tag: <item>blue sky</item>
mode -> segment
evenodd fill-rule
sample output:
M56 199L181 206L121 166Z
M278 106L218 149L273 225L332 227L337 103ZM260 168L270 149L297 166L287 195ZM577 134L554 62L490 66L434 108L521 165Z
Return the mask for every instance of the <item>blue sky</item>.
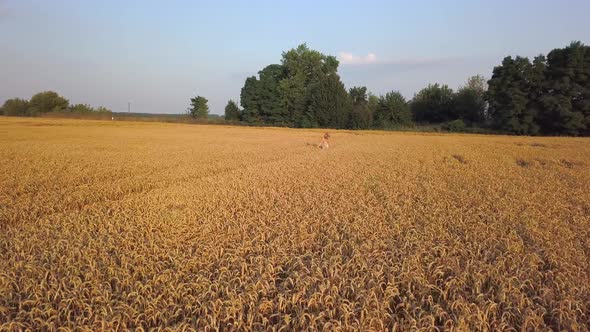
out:
M36 91L55 90L74 103L88 103L94 106L103 105L115 111L126 111L128 100L134 112L179 113L186 111L190 97L198 94L208 98L211 112L221 114L228 99L237 100L245 78L256 73L267 64L279 62L282 52L305 42L312 48L341 59L339 71L346 86L363 85L378 95L396 89L409 98L428 83L445 83L456 89L468 76L479 74L489 77L493 68L507 55L533 56L567 44L574 39L590 44L590 0L467 1L344 1L194 1L0 0L0 103L11 97L30 98Z

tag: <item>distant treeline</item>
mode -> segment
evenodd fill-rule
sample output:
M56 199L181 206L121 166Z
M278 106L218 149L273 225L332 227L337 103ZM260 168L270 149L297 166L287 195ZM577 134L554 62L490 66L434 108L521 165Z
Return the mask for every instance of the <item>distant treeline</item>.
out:
M101 106L95 109L86 104L78 104L70 105L69 101L56 93L52 91L46 91L35 94L30 100L15 98L6 100L0 110L0 115L15 116L47 116L65 114L89 114L105 116L112 114L111 110Z
M481 75L467 79L466 84L455 91L443 84L432 84L419 91L411 100L407 100L396 90L380 96L373 95L364 87L353 87L347 91L337 72L339 63L336 58L308 48L305 44L283 53L281 63L268 65L260 71L257 76L248 77L241 91L240 99L241 109L230 99L224 112L227 120L240 121L250 124L311 128L322 127L356 129L385 129L406 128L418 125L437 125L449 131L469 131L492 130L496 132L531 135L590 135L590 48L579 42L574 42L565 48L552 50L547 56L540 55L532 61L523 57L506 57L500 66L494 68L492 77L487 83Z
M247 78L240 94L241 110L235 101L230 100L225 108L225 120L232 124L284 126L306 128L385 129L405 129L438 128L448 131L467 132L490 132L527 135L590 135L590 47L578 42L572 42L569 46L549 52L547 56L539 55L531 61L525 57L506 57L493 71L491 79L487 81L479 75L468 78L465 84L456 91L443 84L430 84L407 101L398 91L392 91L380 96L368 92L366 87L352 87L347 91L337 72L339 63L336 58L310 49L304 44L283 53L281 63L268 65L255 76ZM17 98L7 100L0 110L0 115L29 116L46 116L50 114L110 114L111 110L101 107L96 109L84 104L70 105L68 100L51 91L35 94L30 101ZM210 118L208 100L201 95L190 99L190 106L186 116L165 121L202 122Z

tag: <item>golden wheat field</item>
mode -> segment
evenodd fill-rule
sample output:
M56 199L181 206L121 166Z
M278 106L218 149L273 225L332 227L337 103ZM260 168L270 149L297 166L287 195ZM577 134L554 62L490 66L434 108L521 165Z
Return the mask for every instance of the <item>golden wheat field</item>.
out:
M331 131L331 148L325 152L315 147L324 132L307 130L0 117L0 331L86 330L287 331L403 331L414 330L497 331L588 331L590 323L590 138L554 138Z

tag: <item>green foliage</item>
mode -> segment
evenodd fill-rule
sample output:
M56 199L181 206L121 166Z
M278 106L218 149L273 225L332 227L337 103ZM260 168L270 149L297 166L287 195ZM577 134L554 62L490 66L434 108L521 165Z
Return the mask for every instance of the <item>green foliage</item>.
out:
M18 98L15 98L6 100L1 109L3 114L7 116L29 116L29 102L25 100Z
M337 74L338 62L335 57L325 55L302 44L296 48L283 53L281 63L267 66L258 73L258 77L254 76L247 78L241 93L240 98L243 109L241 120L252 124L261 123L283 126L306 127L328 126L345 127L350 111L348 96Z
M240 118L240 113L239 109L237 105L233 100L229 100L228 103L225 108L225 120L234 121L238 121Z
M408 126L412 124L412 114L409 106L405 98L401 94L400 92L392 91L378 99L377 109L375 115L375 127L386 129L389 128L394 128Z
M207 104L208 100L204 97L200 96L195 96L197 97L191 98L191 106L189 110L190 115L194 118L205 119L208 117L208 113L209 109Z
M68 110L69 104L68 100L60 96L56 92L50 91L44 91L46 92L41 92L34 95L29 102L29 107L28 112L30 115L34 115L38 113L57 112L64 112Z
M320 110L316 109L310 110L310 98L312 89L319 84L321 80L330 75L336 75L338 62L334 56L327 56L317 51L309 49L305 43L282 54L282 62L285 72L285 78L280 81L279 88L290 124L297 127L309 127L318 122L318 119L314 117Z
M369 107L368 102L367 87L352 87L349 92L352 103L352 110L350 116L348 127L351 129L369 129L372 125L373 119L373 115Z
M261 95L259 92L259 82L255 76L247 78L245 82L244 86L241 90L240 99L241 104L243 108L241 120L250 123L256 123L260 122L260 103Z
M590 134L590 46L584 46L581 42L573 42L568 46L561 49L554 49L547 56L547 61L544 73L544 83L540 106L539 122L543 132L549 134L560 134L577 135L582 133Z
M506 57L500 66L494 68L494 73L489 83L487 98L490 104L490 116L496 129L517 134L565 134L569 135L590 134L590 47L584 45L580 42L574 42L565 48L552 50L546 58L541 55L535 58L532 64L528 58L518 57Z
M105 107L101 106L100 106L94 111L97 113L112 113L112 110L109 109Z
M487 103L485 97L487 88L487 84L485 80L482 76L478 75L477 76L473 76L468 79L466 85L460 88L455 95L454 105L456 116L461 119L470 124L483 124L486 119L486 115Z
M442 126L443 129L448 131L451 132L465 132L466 128L466 125L464 121L460 119L456 119L445 123Z
M84 104L77 104L69 107L68 110L69 112L78 113L90 113L95 111L90 105Z
M306 119L314 119L305 124L311 127L314 126L336 128L345 128L347 123L352 106L352 103L344 86L337 74L324 76L312 87L310 97L308 110L306 115Z
M415 121L422 123L440 123L458 118L454 106L454 95L453 90L446 85L439 85L438 83L434 85L430 84L415 95L411 103L411 109Z
M284 102L279 87L281 80L285 78L285 67L277 64L273 64L266 67L259 72L259 82L257 88L258 88L259 112L261 120L265 123L277 125L285 125L289 124L288 113L284 106Z
M489 87L487 95L489 103L489 113L492 118L495 128L509 133L530 135L538 133L539 127L535 121L536 111L532 104L529 104L529 94L531 89L530 78L533 66L527 58L519 57L514 58L510 57L505 57L501 66L495 67L493 73L492 77L488 82Z
M71 105L67 110L67 112L83 114L96 113L111 113L113 112L105 107L101 106L95 109L90 106L91 105L85 104L74 104L76 105Z

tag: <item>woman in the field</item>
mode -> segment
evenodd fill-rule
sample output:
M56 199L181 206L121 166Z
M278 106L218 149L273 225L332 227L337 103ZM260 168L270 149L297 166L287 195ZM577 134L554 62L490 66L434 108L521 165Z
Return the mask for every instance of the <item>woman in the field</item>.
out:
M330 136L329 133L326 132L323 137L322 141L318 144L318 147L321 149L327 149L329 148L329 144L328 140Z

